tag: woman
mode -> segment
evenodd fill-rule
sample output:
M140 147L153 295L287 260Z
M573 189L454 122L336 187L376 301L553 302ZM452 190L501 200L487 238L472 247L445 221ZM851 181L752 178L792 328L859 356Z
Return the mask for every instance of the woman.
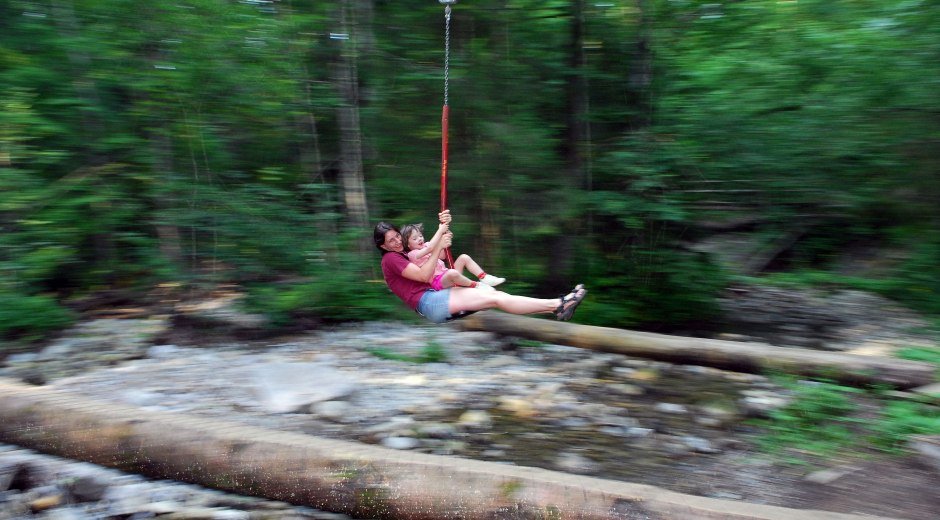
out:
M586 289L580 284L564 297L552 299L541 299L512 295L501 291L464 287L453 287L438 291L432 289L430 283L433 277L436 262L427 262L421 266L412 263L405 254L401 235L398 227L381 221L374 229L374 242L382 254L382 265L383 275L388 286L405 304L434 323L444 323L454 314L464 311L474 311L495 308L514 314L553 313L556 319L563 321L570 320L575 310L587 293ZM438 216L444 231L442 237L431 251L432 258L437 258L441 251L449 247L452 241L452 234L449 230L450 213L446 210Z

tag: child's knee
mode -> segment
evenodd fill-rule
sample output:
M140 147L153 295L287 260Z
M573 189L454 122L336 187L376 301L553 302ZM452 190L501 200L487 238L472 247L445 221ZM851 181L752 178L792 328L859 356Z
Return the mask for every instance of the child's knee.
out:
M465 262L470 260L471 258L466 254L460 254L456 260L454 261L460 261Z

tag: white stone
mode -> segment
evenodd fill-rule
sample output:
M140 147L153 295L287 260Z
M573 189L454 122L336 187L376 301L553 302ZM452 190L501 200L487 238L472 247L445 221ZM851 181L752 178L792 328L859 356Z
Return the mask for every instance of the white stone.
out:
M492 423L492 418L488 412L481 410L468 410L461 415L458 419L457 424L461 426L475 428L482 428L489 427Z
M687 413L686 407L680 404L670 403L657 403L654 410L665 413L678 414L682 414Z
M261 406L271 413L287 413L306 410L312 403L331 400L350 395L356 389L356 377L352 374L338 369L328 364L310 363L268 363L256 367L253 373L255 390Z
M420 441L415 438L394 436L395 437L388 437L382 440L382 445L388 448L400 450L408 450L416 448L420 446Z

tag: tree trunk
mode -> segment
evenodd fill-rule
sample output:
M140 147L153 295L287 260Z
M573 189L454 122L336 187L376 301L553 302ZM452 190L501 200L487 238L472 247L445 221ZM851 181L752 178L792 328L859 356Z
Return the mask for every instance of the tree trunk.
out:
M600 351L681 364L691 364L752 373L782 372L796 375L829 378L845 384L865 386L882 383L903 389L926 385L934 380L935 367L930 364L898 359L772 346L765 344L736 342L671 336L560 322L495 312L481 312L460 320L457 324L465 330L480 330Z
M158 128L149 135L155 170L153 174L155 179L166 179L166 184L172 186L172 180L168 178L173 175L173 164L172 147L169 137L162 128ZM158 220L155 224L155 228L158 238L159 250L165 257L179 267L183 267L183 258L181 237L177 226L159 220L161 216L157 216ZM163 186L157 186L153 192L154 204L159 210L165 211L169 206L164 197L164 190Z
M359 95L356 34L359 28L356 22L356 10L350 7L350 0L344 0L340 16L344 39L339 40L341 46L333 71L334 85L340 97L340 106L337 113L340 135L340 179L347 216L348 224L352 227L363 229L367 227L369 222L362 158L362 136L360 122L360 99Z
M376 518L386 520L478 520L538 518L566 518L590 520L637 518L686 520L730 518L741 520L863 520L855 515L792 509L681 494L652 486L613 481L534 468L400 451L297 433L267 430L230 421L152 411L86 398L72 393L0 380L0 441L162 479L169 479L351 515L355 518Z
M582 148L585 140L588 107L587 88L584 72L586 62L583 33L584 19L584 0L576 0L572 5L569 48L570 52L568 76L566 80L566 127L562 150L565 163L565 176L561 184L562 196L558 198L560 204L570 204L562 201L572 200L567 195L573 191L583 189L585 182L584 157ZM554 238L549 259L548 283L552 287L558 289L569 286L568 276L574 264L575 238L580 227L580 214L565 218L560 224L561 232ZM558 214L572 214L569 208L559 208Z

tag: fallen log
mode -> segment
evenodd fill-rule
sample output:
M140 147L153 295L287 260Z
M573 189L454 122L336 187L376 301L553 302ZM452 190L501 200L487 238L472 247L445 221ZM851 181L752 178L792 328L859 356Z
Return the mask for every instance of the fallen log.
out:
M288 432L273 431L232 422L142 409L94 400L72 393L0 379L0 440L44 452L159 478L189 482L246 495L253 495L365 518L392 520L467 520L576 518L583 520L618 520L638 517L653 520L873 520L877 517L780 507L686 495L655 487L567 474L535 468L400 451Z
M866 386L884 384L903 389L926 385L935 380L936 367L931 364L899 359L774 346L761 343L737 342L673 336L562 322L496 312L481 312L454 322L463 330L479 330L599 351L681 364L691 364L752 373L769 373L778 372L808 377L824 378L855 386Z

